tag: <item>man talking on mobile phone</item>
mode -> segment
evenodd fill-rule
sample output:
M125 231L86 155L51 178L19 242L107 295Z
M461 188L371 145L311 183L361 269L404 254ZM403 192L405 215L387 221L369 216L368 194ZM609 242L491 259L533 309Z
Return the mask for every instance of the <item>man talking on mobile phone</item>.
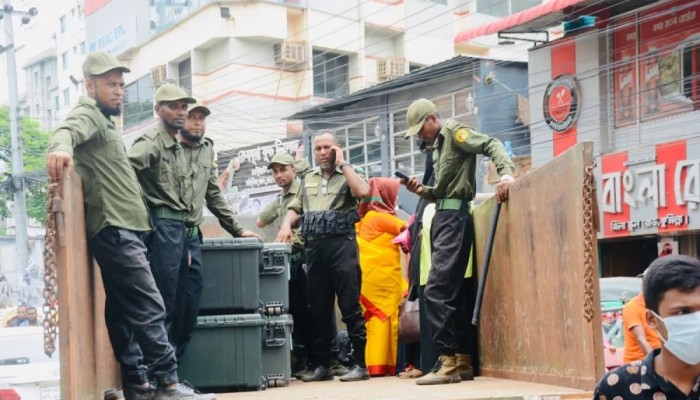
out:
M287 207L288 211L277 237L279 242L293 242L292 228L300 222L302 234L305 240L305 248L308 270L307 280L311 318L316 322L312 329L312 345L309 353L311 368L307 374L301 376L302 381L307 382L333 380L330 368L332 339L334 335L333 313L334 301L336 294L343 321L347 326L352 349L353 365L346 374L339 378L343 382L365 380L370 378L365 362L366 333L365 322L360 305L361 276L357 243L355 235L355 223L359 221L358 206L359 200L370 195L370 187L366 180L345 160L343 151L332 132L324 130L315 136L313 150L318 166L307 173L302 180L301 189Z

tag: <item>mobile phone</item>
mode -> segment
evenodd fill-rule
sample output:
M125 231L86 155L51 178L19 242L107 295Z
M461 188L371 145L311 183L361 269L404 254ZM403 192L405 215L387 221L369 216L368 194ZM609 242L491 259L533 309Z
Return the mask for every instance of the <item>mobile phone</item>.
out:
M331 165L335 165L336 163L336 150L335 148L331 148L330 150L331 152L330 159L330 163Z
M402 180L409 181L410 179L410 177L404 173L398 170L394 172L394 175L399 178L404 179Z

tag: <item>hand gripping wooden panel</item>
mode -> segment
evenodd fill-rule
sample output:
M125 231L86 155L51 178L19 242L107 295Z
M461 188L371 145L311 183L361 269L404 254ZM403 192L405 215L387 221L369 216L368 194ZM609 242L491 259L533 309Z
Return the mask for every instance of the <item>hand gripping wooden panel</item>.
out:
M88 254L81 179L78 174L73 171L59 182L59 191L64 211L56 216L63 219L63 242L56 247L56 260L58 272L58 282L61 382L61 398L81 400L102 398L103 389L119 386L119 369L114 358L104 322L104 292L99 267Z
M510 199L501 209L486 286L479 330L481 371L482 375L543 383L591 390L604 371L597 260L597 245L593 231L593 272L589 277L587 291L584 257L584 208L583 193L585 167L592 164L592 143L581 143L511 185ZM475 248L480 272L496 198L492 198L475 209ZM592 317L589 321L584 315L585 304L593 308Z

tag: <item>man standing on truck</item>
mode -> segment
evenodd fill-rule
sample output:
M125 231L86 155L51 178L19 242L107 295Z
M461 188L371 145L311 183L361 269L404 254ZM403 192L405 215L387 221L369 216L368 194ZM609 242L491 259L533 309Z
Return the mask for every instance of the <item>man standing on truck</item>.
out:
M294 329L292 334L293 346L293 351L296 361L292 366L292 375L299 378L307 371L309 350L311 345L311 331L312 325L309 316L307 294L306 273L303 268L305 263L304 250L304 242L299 229L294 229L293 234L292 250L290 266L289 291L289 311L294 320ZM281 190L277 197L262 210L257 219L257 226L261 228L271 224L280 218L281 221L286 215L288 205L299 193L302 180L297 174L296 163L291 155L282 151L272 156L267 168L272 171L273 178Z
M155 229L148 239L148 254L154 278L163 299L166 311L165 323L171 343L175 344L173 331L176 315L176 305L180 266L188 258L185 243L186 228L185 220L190 211L193 193L191 173L186 163L182 146L177 137L179 130L184 128L189 104L195 103L195 99L189 96L184 89L177 85L167 83L157 89L155 95L155 111L160 119L157 125L138 137L129 151L129 158L135 171L149 209L149 213Z
M195 329L201 296L204 283L201 251L202 233L199 227L204 221L203 209L205 202L207 207L218 219L221 226L234 237L259 237L258 235L241 227L232 211L228 206L222 191L218 184L218 175L213 141L204 135L206 131L206 119L212 112L202 102L198 101L189 106L184 128L179 130L178 137L182 145L183 155L192 176L192 208L185 218L185 250L188 254L180 268L178 295L177 306L174 340L178 359L182 357Z
M359 200L370 195L370 189L366 180L356 172L354 168L344 160L343 151L332 132L325 131L317 135L314 140L314 154L319 165L306 174L298 195L289 204L287 214L277 237L277 241L291 243L293 239L292 226L296 225L302 215L301 228L305 243L306 260L308 267L307 279L311 317L314 321L313 342L310 357L315 369L301 378L304 382L332 380L331 363L331 344L334 333L333 324L333 311L335 295L352 344L354 364L346 374L340 377L340 381L354 381L370 379L365 363L366 331L360 303L361 274L354 224L360 220L357 209Z
M51 137L46 158L47 173L52 181L61 180L65 168L71 169L73 165L83 181L88 248L99 264L106 295L105 317L112 347L123 373L127 399L201 399L192 390L178 383L175 351L168 341L165 325L165 309L147 259L147 251L143 241L152 228L139 184L119 134L110 117L120 115L125 92L123 73L131 71L115 57L105 52L95 52L88 55L83 65L87 97L83 97ZM123 331L131 334L140 350L138 357L130 357L124 350L130 344L121 340ZM149 382L149 370L157 385L157 390Z
M407 110L407 121L409 128L405 136L408 139L416 136L432 149L435 174L434 186L424 186L414 178L404 182L408 190L429 201L436 203L436 212L433 219L431 235L432 249L432 264L424 294L429 329L440 352L440 356L432 372L418 379L415 383L422 385L456 383L462 380L473 380L469 341L474 332L468 325L467 312L467 295L464 280L473 240L473 219L468 211L469 203L474 198L476 185L476 155L481 154L491 157L501 177L501 181L496 187L496 197L499 202L507 201L509 185L513 182L514 166L503 145L499 140L480 133L470 127L455 120L442 121L433 102L423 98L413 102Z

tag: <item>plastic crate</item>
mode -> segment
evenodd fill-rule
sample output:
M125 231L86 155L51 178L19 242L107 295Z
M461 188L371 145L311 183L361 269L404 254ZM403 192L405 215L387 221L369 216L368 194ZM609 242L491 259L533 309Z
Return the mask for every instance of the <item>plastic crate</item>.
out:
M252 312L259 310L260 289L258 276L260 261L260 254L263 244L258 238L227 238L225 239L206 239L202 246L202 260L204 272L204 282L199 311L199 315L215 315Z
M263 340L263 333L267 322L261 314L241 314L237 315L199 316L197 325L185 355L179 361L179 368L178 373L181 379L186 379L197 387L215 391L260 390L267 388L267 383L262 370L262 349L260 344Z
M286 314L284 315L267 317L267 323L264 328L263 337L262 364L263 375L267 382L267 387L271 388L288 386L291 376L291 335L293 327L293 319L291 315Z
M265 243L261 252L259 276L260 282L260 298L261 308L266 315L280 315L288 312L289 308L289 288L291 245L283 243Z

